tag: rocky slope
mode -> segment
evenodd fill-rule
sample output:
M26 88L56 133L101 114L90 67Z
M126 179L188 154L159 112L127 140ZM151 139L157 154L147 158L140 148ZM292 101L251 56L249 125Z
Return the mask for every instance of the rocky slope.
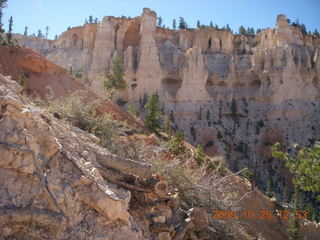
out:
M320 65L320 39L303 33L299 28L288 24L285 15L279 15L274 29L265 29L255 36L243 35L235 35L228 31L212 29L178 30L170 30L156 27L156 13L148 9L144 9L141 17L131 18L105 17L99 24L87 24L82 27L76 27L64 33L55 41L37 42L39 40L17 36L19 43L38 50L53 62L68 69L84 69L84 80L96 91L100 91L104 72L116 56L122 56L125 61L125 77L129 87L123 94L123 99L135 104L142 111L143 97L157 91L163 103L165 112L171 117L175 130L182 131L191 143L203 145L207 153L213 156L224 155L232 170L238 170L247 165L254 171L257 182L262 189L270 178L274 192L279 193L290 187L290 175L282 162L278 162L271 157L270 145L279 140L290 152L292 143L309 145L320 139L319 93Z
M218 230L218 221L209 219L205 211L199 208L186 209L187 205L179 198L179 192L171 188L163 177L151 175L151 164L125 159L109 153L108 150L100 147L98 138L54 117L46 111L39 108L20 94L23 88L8 77L3 77L0 73L0 173L1 183L0 192L0 239L146 239L164 240L203 239L225 239ZM213 173L207 176L207 184L216 202L232 201L235 205L228 205L235 210L251 209L258 212L262 209L275 212L281 209L276 203L253 188L248 181L232 174L224 177ZM240 219L238 228L230 228L238 239L250 239L255 236L261 239L286 239L286 232L289 222L276 216L271 219ZM155 157L160 162L174 160L166 150L159 146L155 137L131 136L135 142L144 149L145 158ZM319 234L319 226L301 219L300 234L311 240ZM212 203L207 210L212 211L223 206ZM231 226L230 219L223 221L223 225Z
M206 212L198 208L191 209L188 213L179 212L179 203L177 197L168 195L168 186L166 181L152 177L151 165L118 157L98 146L98 138L55 118L51 114L36 107L27 99L21 96L22 87L15 82L0 75L0 155L0 176L1 180L0 195L0 239L162 239L182 239L194 231L205 228L208 223Z

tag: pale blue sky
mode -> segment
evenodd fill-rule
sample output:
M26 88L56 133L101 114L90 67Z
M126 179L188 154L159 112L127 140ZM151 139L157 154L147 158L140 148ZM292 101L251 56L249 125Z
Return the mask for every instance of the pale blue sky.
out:
M8 0L9 7L4 11L4 17L5 29L7 29L8 18L13 15L14 25L14 32L18 32L23 33L25 25L29 28L28 34L37 33L38 29L45 33L45 27L49 25L49 37L53 38L55 34L60 34L69 27L82 25L87 17L91 15L100 19L104 16L120 16L122 15L134 17L140 15L144 7L150 8L156 11L164 19L163 23L171 28L173 18L184 17L189 26L195 27L197 20L208 25L211 19L214 24L221 26L229 24L233 30L237 31L240 25L247 27L261 28L274 27L277 15L283 13L292 20L299 18L300 23L304 23L308 29L312 31L316 28L320 31L320 0L210 0L124 0Z

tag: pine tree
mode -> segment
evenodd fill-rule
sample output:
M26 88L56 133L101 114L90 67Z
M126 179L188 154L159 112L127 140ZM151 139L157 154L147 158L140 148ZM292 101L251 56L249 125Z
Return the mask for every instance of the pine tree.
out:
M94 23L98 23L98 18L95 18Z
M89 17L89 22L90 24L93 23L93 18L91 14Z
M104 81L104 85L107 90L111 90L113 89L118 90L122 90L126 88L128 86L127 85L123 77L124 77L124 65L123 58L119 56L114 59L111 66L111 71L105 74L106 80Z
M3 9L7 7L7 0L0 0L0 34L4 32L4 29L2 28L3 26L2 20L3 14Z
M297 217L293 216L290 216L291 220L290 221L289 227L287 230L289 235L288 240L298 240L299 225L299 221ZM299 209L300 193L299 187L296 184L295 186L293 204L293 211L291 212L295 213L292 215L295 215L296 211L300 210Z
M319 37L320 35L317 29L315 29L313 33L313 35L314 35Z
M68 26L67 30L68 32L71 28L72 27Z
M179 29L186 29L187 25L183 17L179 17Z
M316 142L311 148L303 147L297 153L296 157L291 157L288 153L279 151L280 143L275 143L272 148L272 155L286 161L286 165L293 174L295 174L295 178L293 179L293 183L297 185L298 188L305 191L320 192L320 180L319 176L320 168L320 147ZM320 195L318 195L317 199L320 200Z
M28 27L26 26L25 25L24 36L27 36L28 34Z
M211 20L210 22L210 27L213 28L214 28L213 22Z
M246 29L241 25L239 28L239 34L243 35L247 34Z
M180 132L179 133L172 137L170 139L167 144L168 147L170 152L171 153L176 155L185 153L186 149L183 142L184 140L184 134Z
M37 37L42 38L43 36L42 32L39 28Z
M305 24L302 23L300 26L300 28L302 32L302 33L307 34L307 30Z
M160 27L162 26L162 18L160 15L157 20L158 20L157 24L159 28Z
M9 20L9 24L7 36L7 41L10 45L12 42L12 34L13 20L12 15Z
M270 179L269 179L267 183L266 190L265 194L266 192L266 194L269 198L273 197L272 187L272 183Z
M176 19L173 19L172 26L175 31L176 29Z
M307 204L305 209L308 214L307 217L310 221L317 221L316 217L316 213L315 209L312 204L313 203L309 203Z
M226 30L231 32L231 29L228 23L226 26Z
M54 39L56 40L58 37L58 35L55 35Z
M161 127L162 113L160 109L159 98L158 94L155 92L151 94L151 95L148 99L148 101L145 107L147 111L147 114L144 121L148 128L149 127L153 132L157 132Z
M46 29L46 32L45 37L48 38L49 31L49 27L48 26L44 29Z
M170 116L165 115L164 120L164 129L166 133L170 136L171 136L172 132L172 123L170 119Z
M84 24L88 24L88 19L86 17Z
M197 20L197 28L200 28L200 22L201 21Z

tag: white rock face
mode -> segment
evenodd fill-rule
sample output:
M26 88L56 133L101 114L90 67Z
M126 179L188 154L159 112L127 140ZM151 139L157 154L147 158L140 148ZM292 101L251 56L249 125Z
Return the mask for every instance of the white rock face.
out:
M87 77L91 80L93 89L99 89L101 86L101 82L103 79L103 72L107 69L110 64L111 60L115 50L115 27L109 17L105 17L102 22L98 23L97 28L96 38L92 56L92 63Z
M156 28L156 22L157 18L156 13L148 9L144 9L141 19L140 36L140 46L138 52L138 67L137 71L136 76L138 83L138 91L142 93L152 91L157 91L160 87L161 76L162 72L160 66L159 56L154 36Z
M205 87L207 80L208 76L208 72L205 66L205 59L201 52L200 47L196 46L190 49L186 53L186 65L182 72L182 86L179 90L177 94L179 101L201 101L208 99L208 95Z

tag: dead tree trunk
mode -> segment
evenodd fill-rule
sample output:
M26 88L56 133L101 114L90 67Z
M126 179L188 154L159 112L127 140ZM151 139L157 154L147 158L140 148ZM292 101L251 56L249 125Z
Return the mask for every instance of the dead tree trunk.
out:
M141 178L151 178L152 174L151 168L151 164L148 164L139 162L125 158L112 154L102 154L98 153L97 155L97 159L98 161L102 166L116 170L120 172L130 173L135 175Z

